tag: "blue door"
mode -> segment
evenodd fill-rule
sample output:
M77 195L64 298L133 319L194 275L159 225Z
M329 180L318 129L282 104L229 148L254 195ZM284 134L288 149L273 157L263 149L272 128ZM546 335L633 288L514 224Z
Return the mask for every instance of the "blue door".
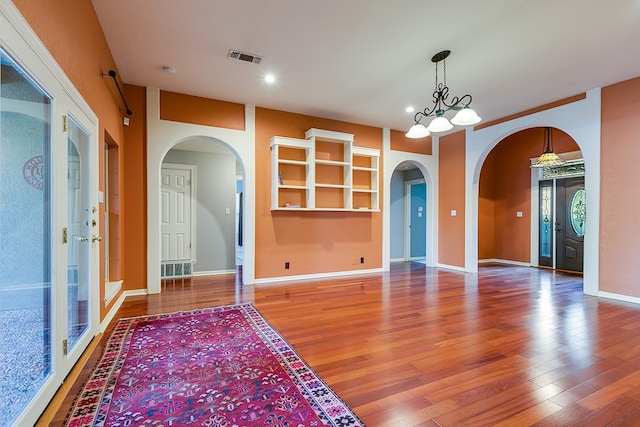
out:
M426 183L421 183L410 185L410 213L409 217L410 223L410 258L418 258L426 256Z

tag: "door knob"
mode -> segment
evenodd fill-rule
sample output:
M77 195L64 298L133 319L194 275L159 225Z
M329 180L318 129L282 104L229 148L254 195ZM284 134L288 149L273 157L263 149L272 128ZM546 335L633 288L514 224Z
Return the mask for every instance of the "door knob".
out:
M103 240L102 239L102 237L100 236L92 235L92 242L99 241Z

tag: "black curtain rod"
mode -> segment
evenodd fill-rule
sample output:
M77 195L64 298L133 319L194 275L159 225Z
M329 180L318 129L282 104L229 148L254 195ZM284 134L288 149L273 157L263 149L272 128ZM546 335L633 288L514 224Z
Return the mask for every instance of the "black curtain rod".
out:
M115 70L108 70L108 75L113 78L114 82L122 100L126 109L126 114L128 115L132 115L132 111L129 108L125 98L122 91L116 78L117 74L116 74ZM102 75L105 76L104 72Z

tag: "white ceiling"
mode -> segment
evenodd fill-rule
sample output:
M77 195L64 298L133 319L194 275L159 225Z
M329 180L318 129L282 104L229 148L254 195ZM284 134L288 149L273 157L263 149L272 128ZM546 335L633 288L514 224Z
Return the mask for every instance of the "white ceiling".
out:
M306 0L92 0L123 81L128 84L156 87L169 91L405 131L413 122L413 115L404 111L409 104L421 109L430 105L436 71L430 57L444 49L453 51L447 61L447 82L452 96L473 95L472 106L486 122L602 86L640 76L640 0ZM263 56L261 65L228 59L230 48ZM277 82L269 86L262 77L269 72L276 74ZM176 68L175 75L162 71L165 66Z

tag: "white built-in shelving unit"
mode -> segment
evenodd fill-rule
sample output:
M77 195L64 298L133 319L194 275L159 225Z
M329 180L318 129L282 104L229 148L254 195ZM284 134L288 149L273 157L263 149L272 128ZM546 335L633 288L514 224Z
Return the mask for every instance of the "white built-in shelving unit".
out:
M305 139L290 138L275 136L271 139L272 161L272 210L329 211L348 211L371 212L379 211L379 199L378 195L380 152L376 149L354 146L354 134L311 128L305 134Z

